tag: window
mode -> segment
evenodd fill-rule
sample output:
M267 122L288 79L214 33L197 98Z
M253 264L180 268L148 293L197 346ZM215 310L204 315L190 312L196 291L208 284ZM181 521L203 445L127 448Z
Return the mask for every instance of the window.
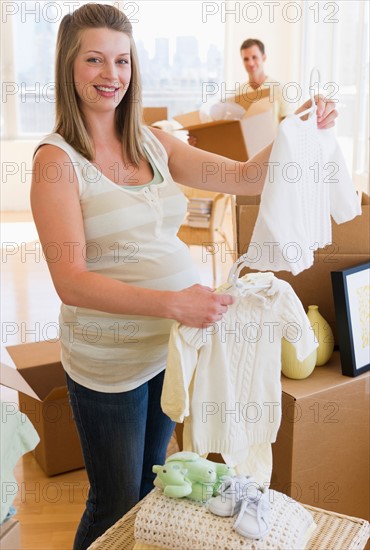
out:
M369 152L368 145L369 91L368 79L369 69L369 3L358 0L337 0L333 2L310 1L304 2L305 16L305 24L302 39L302 79L305 89L308 89L309 69L317 65L321 74L321 92L337 100L340 112L336 132L349 169L353 174L354 182L361 187L361 175L368 173Z
M199 109L202 103L202 92L208 81L219 85L223 77L224 26L222 22L205 21L202 2L172 2L164 1L154 2L135 2L138 9L133 23L135 40L138 48L143 84L143 102L145 106L168 106L170 119L174 115Z
M170 118L176 114L198 109L201 105L203 84L210 81L219 83L223 76L223 50L224 44L222 23L207 22L207 32L202 19L202 2L152 2L146 1L128 2L114 0L103 2L114 5L124 11L132 23L140 61L143 84L143 105L148 106L168 106ZM52 131L54 120L54 61L57 32L62 17L88 1L65 0L56 2L45 2L38 0L8 2L3 12L2 28L6 47L3 51L3 90L1 126L3 138L35 137Z
M51 132L54 124L54 107L55 103L54 88L54 61L57 32L60 22L65 15L72 12L76 7L88 2L83 0L78 2L69 0L57 2L43 2L39 0L28 0L17 2L8 2L3 12L2 26L6 29L6 50L2 53L7 62L7 69L4 74L3 95L4 136L13 138L23 136L32 137Z

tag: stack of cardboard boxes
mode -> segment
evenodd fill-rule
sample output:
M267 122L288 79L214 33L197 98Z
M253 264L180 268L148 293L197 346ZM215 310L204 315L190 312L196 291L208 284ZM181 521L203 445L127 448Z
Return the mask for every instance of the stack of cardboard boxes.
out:
M332 244L322 249L317 250L314 255L314 265L309 269L302 272L295 276L288 272L282 271L276 274L279 278L287 281L293 288L306 310L309 305L318 305L320 312L330 325L336 338L336 321L331 279L331 272L355 266L368 261L370 256L370 205L369 196L362 194L362 215L355 218L349 222L338 225L332 221ZM238 257L246 252L252 237L253 230L258 214L260 197L237 196L236 201L236 211L235 215ZM245 272L254 272L251 268Z
M369 373L353 378L343 377L339 352L335 351L328 365L316 368L311 376L304 380L292 380L282 377L282 421L276 442L273 446L273 464L272 487L304 503L349 515L369 518L369 471L370 451L369 447L370 419L368 404L369 392ZM332 244L315 252L315 261L312 267L295 276L283 271L276 273L277 277L286 281L291 285L307 311L309 305L318 305L320 312L332 328L338 346L334 301L332 289L331 272L355 266L370 261L370 203L368 195L362 195L362 214L351 221L340 225L332 222ZM260 197L240 197L236 197L236 210L235 214L238 257L246 252L251 239L259 208ZM253 272L252 268L244 272Z

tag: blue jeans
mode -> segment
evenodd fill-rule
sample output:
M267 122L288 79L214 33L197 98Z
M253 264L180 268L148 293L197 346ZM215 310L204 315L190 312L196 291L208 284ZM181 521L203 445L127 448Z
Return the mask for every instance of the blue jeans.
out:
M85 464L90 486L86 507L77 530L73 550L84 550L120 518L152 489L155 475L151 472L154 464L164 464L167 447L175 425L161 410L160 403L164 371L148 382L131 391L116 393L104 393L91 390L76 383L67 374L67 382L70 400L82 447Z

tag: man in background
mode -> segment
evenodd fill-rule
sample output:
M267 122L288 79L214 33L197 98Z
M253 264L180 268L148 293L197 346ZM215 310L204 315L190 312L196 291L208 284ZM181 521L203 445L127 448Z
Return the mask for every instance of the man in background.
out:
M289 114L294 113L296 106L285 97L283 92L284 84L266 75L264 68L266 57L264 44L259 39L247 39L241 44L240 53L244 66L248 74L249 80L243 84L239 85L234 96L222 99L212 105L204 105L204 110L209 119L201 119L202 122L216 120L249 119L249 126L246 132L248 136L245 140L249 156L270 143L276 135L279 123ZM197 146L197 138L193 135L188 135L188 144ZM231 109L231 104L235 104L235 109ZM260 115L257 119L254 115Z
M246 71L249 78L248 82L240 86L235 98L228 100L233 101L237 100L239 94L246 97L256 97L253 91L260 91L269 90L269 96L268 101L273 103L274 117L277 126L288 114L295 112L294 103L288 101L283 92L283 84L277 80L266 75L264 65L266 60L265 47L263 43L257 39L247 39L242 44L240 48L241 57Z

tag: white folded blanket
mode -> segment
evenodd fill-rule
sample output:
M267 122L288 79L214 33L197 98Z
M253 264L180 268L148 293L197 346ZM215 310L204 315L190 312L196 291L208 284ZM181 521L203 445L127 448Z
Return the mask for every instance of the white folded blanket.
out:
M315 525L311 514L298 503L289 497L277 491L270 490L270 502L272 507L271 528L268 534L264 539L257 541L243 537L233 530L233 525L237 517L219 517L209 512L206 505L186 499L175 499L166 497L160 489L156 488L145 500L137 515L135 525L135 540L140 543L149 544L172 550L196 549L201 550L237 549L263 550L267 548L284 550L299 549L304 549Z

